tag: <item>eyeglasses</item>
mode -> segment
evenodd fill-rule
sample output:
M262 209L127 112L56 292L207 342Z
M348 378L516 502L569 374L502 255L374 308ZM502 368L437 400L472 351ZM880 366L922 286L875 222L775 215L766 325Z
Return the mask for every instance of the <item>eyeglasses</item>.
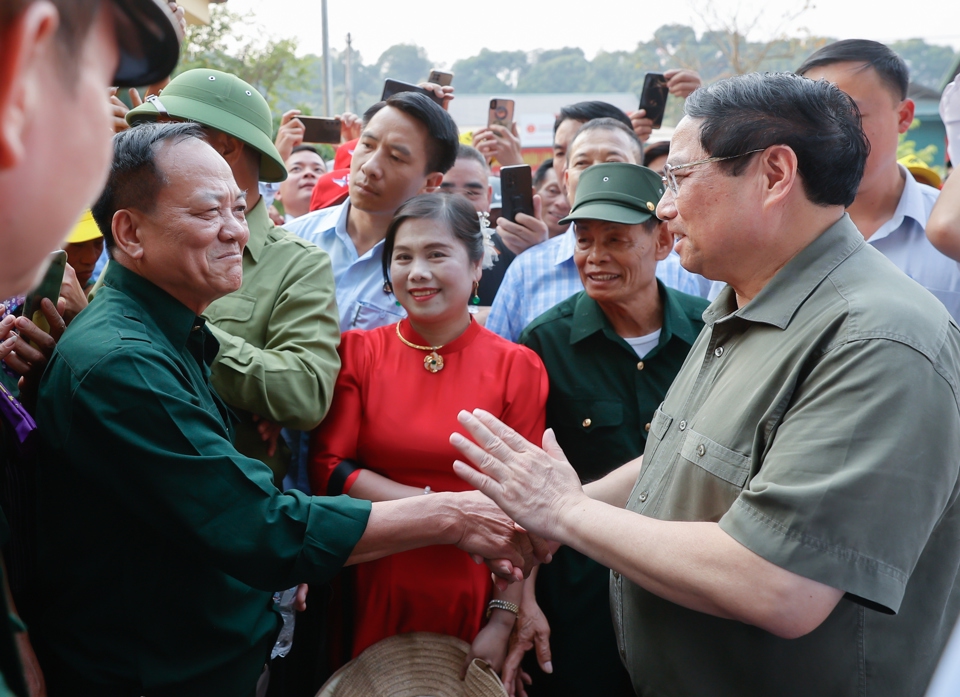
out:
M676 179L674 173L681 170L695 166L710 163L739 158L765 150L765 148L761 148L737 155L722 157L712 157L697 161L677 166L673 166L669 164L664 164L662 179L663 184L676 196L679 194L679 187Z

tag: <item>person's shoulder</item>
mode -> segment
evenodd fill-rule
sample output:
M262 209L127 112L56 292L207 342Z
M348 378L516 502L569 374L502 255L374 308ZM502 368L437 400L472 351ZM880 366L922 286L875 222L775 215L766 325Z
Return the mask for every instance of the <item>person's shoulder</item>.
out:
M585 291L580 291L562 301L534 319L524 330L520 339L520 343L526 343L525 338L534 335L542 336L570 329L575 309L580 299L585 295Z
M869 245L865 245L829 274L830 284L825 287L829 293L834 288L842 302L835 309L845 315L845 338L852 341L871 338L884 338L906 344L928 355L937 352L937 344L942 344L953 321L943 304L929 291L898 268L880 252Z
M283 226L287 231L299 237L309 234L318 234L334 228L344 207L348 204L345 202L338 205L311 212L299 217Z
M703 324L702 315L711 302L705 298L690 294L665 286L664 288L666 293L681 311L689 318Z
M286 226L274 226L268 233L266 246L274 253L293 256L298 259L327 257L328 254L314 243L291 232Z
M509 363L514 364L518 363L541 371L543 367L541 359L535 352L526 346L512 342L481 326L477 339L482 343L484 352L489 356L497 355L505 359Z

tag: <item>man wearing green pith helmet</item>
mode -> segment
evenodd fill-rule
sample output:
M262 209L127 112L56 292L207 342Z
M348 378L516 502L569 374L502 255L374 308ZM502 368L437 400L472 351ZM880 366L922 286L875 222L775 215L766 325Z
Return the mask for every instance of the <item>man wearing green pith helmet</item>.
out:
M130 125L157 120L191 121L203 125L207 142L228 162L239 187L246 191L250 238L243 255L243 283L241 289L212 303L203 314L220 346L211 374L212 385L241 418L236 430L235 445L240 452L269 464L279 485L286 471L291 453L282 439L276 440L275 426L309 431L321 421L329 406L339 361L336 349L339 335L333 276L326 252L272 224L258 189L258 182L280 182L288 175L272 139L272 116L266 101L255 88L233 75L210 69L194 69L177 76L160 94L126 114Z

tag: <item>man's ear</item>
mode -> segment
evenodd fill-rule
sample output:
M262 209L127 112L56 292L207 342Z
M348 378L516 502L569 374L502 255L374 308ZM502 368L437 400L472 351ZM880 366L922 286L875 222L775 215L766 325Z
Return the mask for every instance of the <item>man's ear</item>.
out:
M232 169L240 162L243 156L245 146L238 138L218 130L211 128L205 128L205 140L225 159Z
M140 260L144 254L143 242L139 228L142 216L139 211L128 209L121 209L114 214L111 225L111 229L115 244L115 249L133 260Z
M653 233L656 238L656 257L657 261L661 261L668 256L674 245L673 235L668 230L665 221L660 221L655 229Z
M915 113L915 102L911 99L907 98L902 101L898 108L898 132L902 134L908 131L913 122Z
M438 191L443 179L443 174L439 172L433 172L428 175L425 184L420 193L434 193Z
M764 198L766 202L781 204L794 187L801 186L798 173L798 162L796 154L791 147L784 145L772 145L759 154Z
M45 0L38 0L28 4L12 22L0 38L0 170L14 167L23 160L26 148L24 137L36 109L53 107L43 97L43 61L52 59L50 54L55 50L53 39L59 24L59 14L55 7Z

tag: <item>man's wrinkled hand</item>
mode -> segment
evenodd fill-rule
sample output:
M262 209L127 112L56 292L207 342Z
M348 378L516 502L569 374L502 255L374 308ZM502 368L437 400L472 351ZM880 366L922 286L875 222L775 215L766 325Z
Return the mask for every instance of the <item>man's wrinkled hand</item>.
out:
M565 511L578 505L586 499L577 473L566 459L550 428L543 435L543 450L532 444L486 411L478 409L473 412L461 411L457 419L474 440L457 433L451 435L450 442L466 459L454 462L454 470L460 477L497 503L503 511L530 532L548 539L564 542L564 530L561 523Z

